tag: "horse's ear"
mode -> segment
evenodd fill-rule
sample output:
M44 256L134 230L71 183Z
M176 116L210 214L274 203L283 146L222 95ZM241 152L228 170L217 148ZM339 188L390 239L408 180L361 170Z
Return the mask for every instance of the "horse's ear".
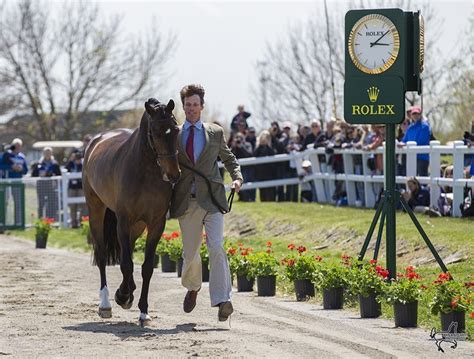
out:
M171 113L175 107L175 104L173 100L171 99L170 99L166 107L166 112Z
M155 114L155 110L153 106L147 101L146 103L145 101L145 108L147 113L151 116L153 116Z

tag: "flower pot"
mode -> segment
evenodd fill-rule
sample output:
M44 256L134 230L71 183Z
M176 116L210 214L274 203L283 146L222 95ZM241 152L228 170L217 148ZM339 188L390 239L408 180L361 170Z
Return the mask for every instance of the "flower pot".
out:
M175 272L176 270L176 262L170 259L168 254L163 254L165 255L161 255L161 264L162 272L166 273L171 272Z
M254 281L255 281L253 277L249 280L245 275L241 276L237 276L237 288L238 292L249 292L253 291Z
M394 303L393 308L394 308L394 312L395 326L400 327L417 327L417 321L418 303L416 300L415 302L405 303L407 304L399 303Z
M258 296L275 296L276 290L276 275L272 275L270 276L261 276L257 277Z
M159 254L155 254L154 259L154 268L158 268L159 262L160 257Z
M294 283L295 292L297 301L303 301L307 300L311 297L314 297L315 293L315 290L314 285L310 280L306 279L302 280L295 280Z
M380 316L381 314L381 304L376 301L376 294L371 293L367 296L363 296L359 294L359 300L360 312L361 318L375 318Z
M182 275L182 272L184 260L183 258L179 258L177 264L177 275L179 279Z
M326 309L342 309L343 307L343 290L342 286L337 288L328 288L323 290L323 308Z
M465 332L465 312L452 311L454 312L446 313L440 313L441 323L441 330L445 332L448 331L449 327L450 326L452 322L457 322L457 327L456 332L458 333ZM452 327L449 331L450 333L454 333L454 327Z
M202 281L205 282L209 282L209 275L210 277L209 268L209 262L205 261L205 263L203 260L202 265Z
M46 248L47 240L48 238L48 234L36 234L36 248Z

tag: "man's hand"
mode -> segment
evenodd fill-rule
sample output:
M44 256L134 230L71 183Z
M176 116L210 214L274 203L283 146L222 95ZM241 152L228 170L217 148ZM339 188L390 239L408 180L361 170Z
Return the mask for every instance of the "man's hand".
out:
M242 185L242 182L239 180L234 180L231 185L231 188L235 189L236 194L237 193L239 192Z

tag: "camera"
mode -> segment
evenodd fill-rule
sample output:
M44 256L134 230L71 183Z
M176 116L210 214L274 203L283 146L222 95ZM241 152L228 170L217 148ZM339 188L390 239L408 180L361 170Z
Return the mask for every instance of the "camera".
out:
M467 131L465 131L463 137L465 140L474 141L474 134L472 134Z

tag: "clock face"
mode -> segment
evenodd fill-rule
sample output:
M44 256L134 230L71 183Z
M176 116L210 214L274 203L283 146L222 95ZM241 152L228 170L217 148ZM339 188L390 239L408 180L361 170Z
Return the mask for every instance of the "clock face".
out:
M349 42L348 47L350 56L353 62L358 69L365 73L372 74L379 74L390 68L396 60L399 52L400 44L398 31L390 19L382 15L376 14L371 14L363 17L354 25L349 36Z

